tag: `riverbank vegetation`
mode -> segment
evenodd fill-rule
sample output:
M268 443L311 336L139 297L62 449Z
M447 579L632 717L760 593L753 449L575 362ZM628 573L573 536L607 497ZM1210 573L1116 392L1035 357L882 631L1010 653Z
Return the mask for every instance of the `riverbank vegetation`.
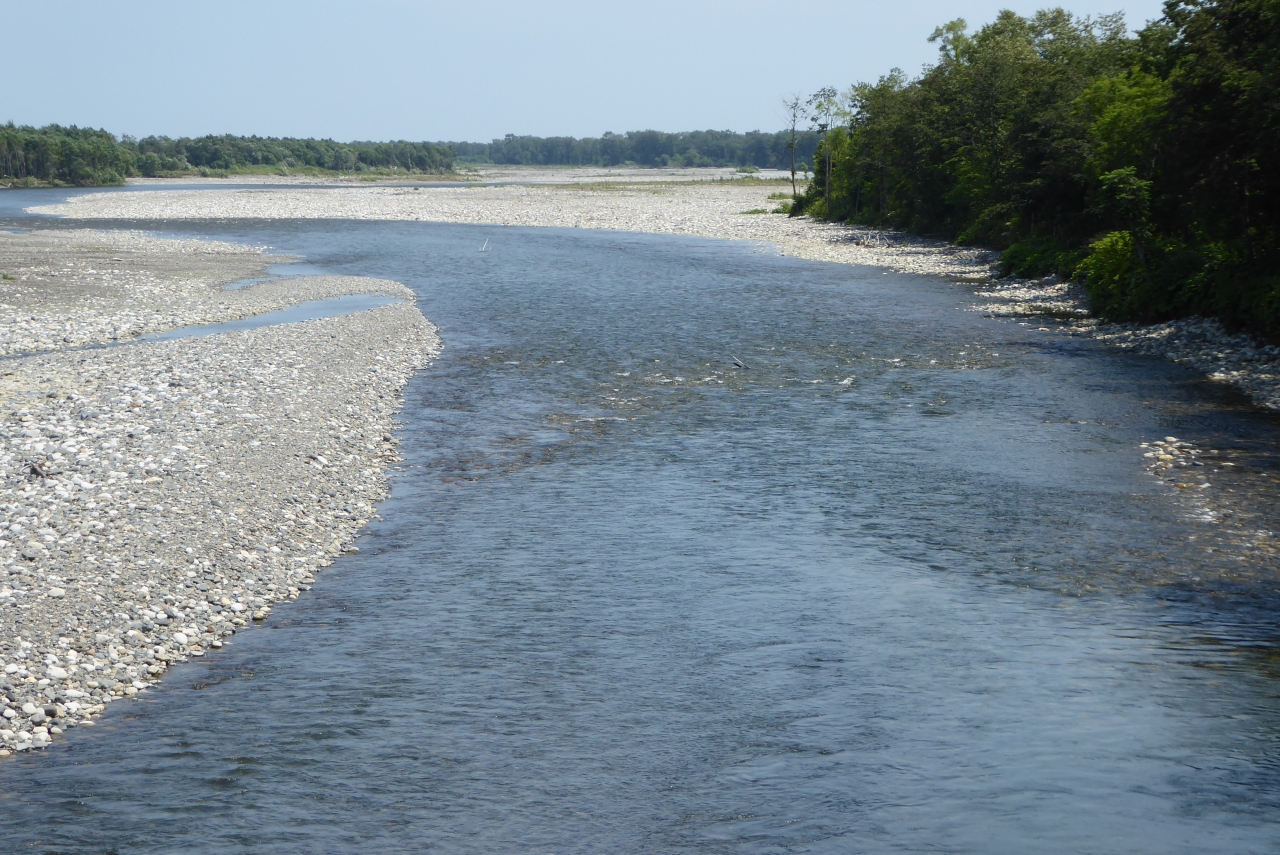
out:
M127 176L134 174L134 161L128 149L106 131L52 125L39 129L10 123L0 126L0 182L10 185L27 186L53 183L85 186L121 184Z
M725 167L745 167L789 169L792 161L791 137L788 131L773 133L754 131L743 133L713 130L673 133L645 130L621 134L607 133L597 138L508 136L488 143L449 142L460 163L472 164L564 166ZM795 154L799 161L811 162L817 147L819 134L812 129L796 134Z
M319 175L364 174L368 175L441 174L453 171L454 155L447 145L398 141L385 143L369 142L340 143L329 140L212 135L196 138L147 137L139 140L127 136L119 139L106 131L51 125L39 129L11 124L0 126L0 180L13 186L56 185L92 186L122 184L127 177L225 176L235 174L306 174Z
M793 157L803 164L812 162L820 134L812 130L790 133L703 131L681 133L638 131L592 138L514 136L486 143L368 142L339 143L331 140L210 135L198 138L116 137L106 131L54 125L38 128L9 124L0 126L0 183L10 186L62 185L91 186L120 184L130 177L223 177L240 174L349 175L371 178L451 173L457 164L539 165L554 166L736 167L746 170L790 167Z
M1272 338L1280 337L1280 160L1275 150L1280 114L1280 0L1169 0L1164 16L1132 35L1119 15L1083 20L1056 8L1023 18L1008 11L974 33L958 20L935 31L939 60L914 79L895 69L874 83L858 83L843 93L825 89L809 101L809 116L822 135L809 188L792 210L820 218L895 228L1003 250L1004 272L1024 276L1056 273L1086 282L1095 312L1109 319L1147 321L1202 314Z

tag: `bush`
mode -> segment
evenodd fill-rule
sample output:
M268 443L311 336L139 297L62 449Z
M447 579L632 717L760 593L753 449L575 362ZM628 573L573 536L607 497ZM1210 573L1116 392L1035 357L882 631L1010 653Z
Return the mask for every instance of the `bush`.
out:
M159 173L161 169L161 161L159 156L153 152L148 152L138 157L138 169L143 176L150 177L156 177Z
M1064 278L1072 277L1086 254L1055 238L1027 238L1012 245L1002 253L999 270L1001 276L1036 277L1054 274Z
M1076 274L1085 280L1093 311L1102 316L1118 320L1132 319L1141 307L1134 300L1136 292L1143 291L1144 271L1140 271L1136 257L1133 236L1128 230L1109 233L1091 245L1089 254L1079 266Z

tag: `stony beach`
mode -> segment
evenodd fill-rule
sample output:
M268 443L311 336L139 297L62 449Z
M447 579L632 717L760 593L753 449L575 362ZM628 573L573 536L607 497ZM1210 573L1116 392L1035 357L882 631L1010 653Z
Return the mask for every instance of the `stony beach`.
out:
M810 259L945 277L974 291L974 309L992 315L1036 318L1050 331L1095 337L1118 347L1174 360L1243 391L1264 409L1280 410L1280 349L1227 333L1214 320L1190 319L1152 326L1104 324L1088 318L1087 301L1079 289L1053 279L1034 281L995 278L996 253L901 234L833 225L772 213L779 201L769 196L789 191L780 172L745 178L728 170L560 169L494 168L476 172L476 182L519 182L506 184L439 187L336 186L304 188L281 184L246 190L152 190L145 193L91 194L41 212L89 220L104 218L200 219L205 218L348 218L601 229L720 238L754 242L761 250Z
M414 305L412 293L397 283L349 277L281 278L230 291L224 285L261 274L274 257L228 244L162 240L127 232L49 231L0 236L0 307L0 353L29 355L0 358L0 708L0 756L49 744L68 728L87 725L112 702L147 689L171 663L220 647L224 638L309 587L316 571L346 549L386 491L386 469L398 458L392 432L404 384L440 347L435 331ZM234 320L309 300L347 294L387 294L402 302L338 317L195 338L94 348L185 325Z

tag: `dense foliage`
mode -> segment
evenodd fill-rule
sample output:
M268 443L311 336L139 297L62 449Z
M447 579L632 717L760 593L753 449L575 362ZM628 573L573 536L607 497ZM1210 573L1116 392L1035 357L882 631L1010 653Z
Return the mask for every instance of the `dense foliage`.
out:
M51 125L43 128L21 127L10 123L0 127L0 178L25 183L71 184L81 186L119 184L128 176L180 175L190 173L314 170L337 172L404 171L415 173L444 173L453 169L453 152L447 145L409 142L372 142L338 143L331 140L221 136L172 139L164 137L118 139L105 131Z
M11 122L0 127L0 178L28 182L98 185L123 183L124 177L133 174L133 159L130 151L120 145L112 135L103 131L51 125L42 129L16 126Z
M619 134L607 133L598 138L508 136L488 143L449 142L462 162L525 165L615 166L629 164L652 167L745 167L790 169L791 157L788 132L768 133L759 132L701 131L670 133L647 130ZM819 140L817 132L805 131L797 138L797 160L811 163Z
M509 136L489 143L337 142L330 140L212 135L196 138L117 138L104 131L52 125L40 129L10 124L0 127L0 180L77 185L118 184L130 176L175 176L196 172L205 174L302 170L344 173L372 171L385 172L441 173L453 170L455 157L466 163L566 166L727 166L789 169L792 162L789 133L706 131L671 133L636 131L620 135L608 133L599 138ZM796 134L795 157L797 164L812 164L820 135L811 129Z
M1202 313L1274 337L1280 334L1280 166L1275 143L1280 126L1280 0L1168 0L1163 17L1131 36L1119 16L1080 20L1057 8L1026 18L1007 12L971 35L961 20L936 30L940 59L914 80L895 70L877 82L857 84L841 96L812 99L810 115L834 117L818 149L815 181L795 209L830 219L899 227L950 239L1003 247L1006 271L1023 275L1056 272L1085 280L1098 313L1114 319L1151 320Z
M148 137L129 144L137 155L138 169L144 176L195 169L234 171L252 167L310 168L339 172L358 172L368 170L400 170L424 173L444 173L453 168L453 153L446 145L405 142L375 143L371 142L339 143L330 140L221 136L211 135L194 139L186 138Z

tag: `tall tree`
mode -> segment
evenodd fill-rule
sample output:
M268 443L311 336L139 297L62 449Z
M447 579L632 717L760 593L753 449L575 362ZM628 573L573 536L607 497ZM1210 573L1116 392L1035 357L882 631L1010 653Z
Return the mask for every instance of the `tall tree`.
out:
M794 200L798 195L796 184L797 164L797 150L799 138L799 125L805 114L805 109L798 93L783 99L783 105L788 125L788 141L786 146L790 156L790 174Z
M825 179L823 183L826 209L830 211L830 186L833 158L828 134L839 108L838 94L836 88L824 87L810 96L806 103L806 110L813 127L821 136L825 162Z

